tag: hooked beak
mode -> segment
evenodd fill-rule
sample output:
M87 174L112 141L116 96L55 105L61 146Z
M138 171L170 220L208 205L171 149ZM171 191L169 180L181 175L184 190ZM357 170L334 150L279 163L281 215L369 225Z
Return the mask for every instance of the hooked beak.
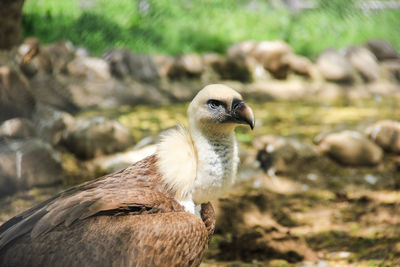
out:
M244 101L235 98L232 102L231 111L231 115L235 122L242 124L248 124L252 130L254 130L253 129L255 125L255 121L254 114L251 108Z

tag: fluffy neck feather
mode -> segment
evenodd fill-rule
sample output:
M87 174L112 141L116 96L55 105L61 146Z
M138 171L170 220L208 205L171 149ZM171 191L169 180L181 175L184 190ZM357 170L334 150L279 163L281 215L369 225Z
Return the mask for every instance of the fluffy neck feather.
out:
M195 204L205 203L216 198L229 189L233 183L236 176L237 168L239 162L238 149L235 136L233 132L226 134L221 134L209 136L206 136L196 129L191 128L191 135L195 146L197 150L197 154L198 160L197 165L196 178L193 185L193 189L192 193Z
M164 181L171 190L175 191L176 199L181 202L193 201L195 205L207 202L225 191L234 181L239 160L236 140L233 132L228 134L210 135L205 135L198 128L191 126L190 133L182 127L171 130L163 136L157 151L159 172L161 173Z

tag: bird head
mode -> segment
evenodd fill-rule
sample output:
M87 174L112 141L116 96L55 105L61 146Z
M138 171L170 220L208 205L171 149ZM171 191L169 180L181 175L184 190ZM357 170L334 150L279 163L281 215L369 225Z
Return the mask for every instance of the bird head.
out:
M252 109L242 100L242 96L237 92L229 87L221 84L213 84L205 87L198 93L190 104L188 108L189 126L191 129L195 128L204 133L221 134L227 134L232 133L235 127L241 124L249 125L252 130L254 127L254 115Z

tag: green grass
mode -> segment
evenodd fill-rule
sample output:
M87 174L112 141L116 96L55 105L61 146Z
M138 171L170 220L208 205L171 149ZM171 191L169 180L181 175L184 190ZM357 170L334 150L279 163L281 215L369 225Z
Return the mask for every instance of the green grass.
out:
M351 44L359 44L370 38L380 38L389 40L400 51L400 35L398 29L400 18L400 11L387 11L367 14L363 14L343 0L331 0L336 4L324 4L321 8L308 11L295 15L284 9L271 7L264 1L246 1L226 0L222 1L210 0L149 0L145 1L123 0L116 1L96 0L73 0L65 1L43 0L26 0L24 7L24 26L25 36L37 36L44 43L51 43L65 38L76 45L85 47L95 54L100 54L113 47L127 48L139 52L176 54L213 51L223 53L230 44L245 40L271 40L282 39L288 42L298 54L314 57L327 47L341 48ZM139 2L150 4L146 12L139 12Z

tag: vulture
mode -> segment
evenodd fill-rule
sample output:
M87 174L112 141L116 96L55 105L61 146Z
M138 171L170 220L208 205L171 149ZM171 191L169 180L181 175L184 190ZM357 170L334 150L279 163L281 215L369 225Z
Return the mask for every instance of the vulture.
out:
M211 84L199 91L188 107L188 130L182 126L171 129L163 135L154 154L122 170L73 187L14 217L0 226L0 266L196 266L200 264L215 226L215 216L213 208L209 201L219 196L234 182L239 161L237 144L234 133L235 126L245 124L254 127L254 117L252 109L243 101L241 95L227 86L220 84Z

